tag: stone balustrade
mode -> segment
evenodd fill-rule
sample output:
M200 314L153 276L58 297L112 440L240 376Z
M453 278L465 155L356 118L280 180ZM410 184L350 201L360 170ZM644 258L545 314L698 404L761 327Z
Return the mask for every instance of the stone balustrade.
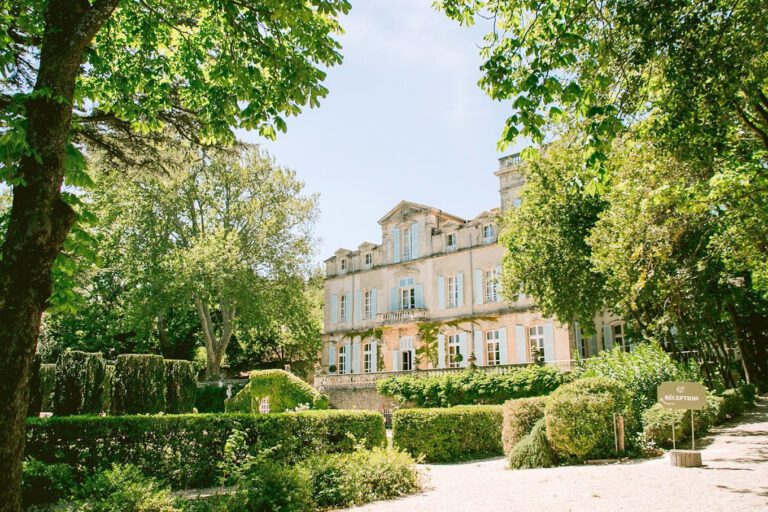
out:
M417 309L410 309L388 312L377 314L377 322L387 324L406 323L429 319L429 313L427 309L421 308Z

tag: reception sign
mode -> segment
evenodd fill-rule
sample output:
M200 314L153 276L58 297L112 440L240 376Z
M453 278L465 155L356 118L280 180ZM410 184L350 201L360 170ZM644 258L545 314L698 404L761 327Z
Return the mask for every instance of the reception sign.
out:
M657 388L657 394L658 402L666 408L675 409L681 409L702 410L706 405L706 398L707 390L702 384L694 382L664 382Z

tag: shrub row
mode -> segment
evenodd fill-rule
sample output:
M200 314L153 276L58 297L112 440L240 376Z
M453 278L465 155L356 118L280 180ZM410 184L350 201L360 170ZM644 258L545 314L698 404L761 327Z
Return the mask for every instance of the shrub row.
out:
M308 411L310 412L261 415L225 414L175 415L158 416L72 417L31 418L27 420L26 455L47 463L65 463L84 471L109 468L112 463L131 463L148 475L164 480L176 488L203 487L213 485L220 475L220 464L227 439L235 429L244 432L250 448L257 451L270 449L272 458L279 462L296 462L313 454L351 451L357 441L368 447L383 446L386 442L383 418L379 413L363 411Z
M275 412L283 412L292 410L301 405L305 405L312 409L328 409L328 398L303 380L284 370L273 369L254 371L250 372L249 381L236 395L225 401L225 410L229 412L258 413L261 400L266 397L269 401L270 411Z
M550 366L533 365L514 369L506 373L487 373L469 370L461 373L430 377L417 375L397 376L382 380L377 383L379 393L393 398L401 404L412 404L419 407L450 407L458 405L491 404L502 404L507 400L518 398L546 395L557 389L560 385L571 380L571 374Z
M394 446L407 452L415 457L423 457L425 462L455 462L497 456L502 454L501 433L503 411L501 406L478 405L480 406L460 406L449 408L417 409L404 409L395 411L393 415L393 440Z

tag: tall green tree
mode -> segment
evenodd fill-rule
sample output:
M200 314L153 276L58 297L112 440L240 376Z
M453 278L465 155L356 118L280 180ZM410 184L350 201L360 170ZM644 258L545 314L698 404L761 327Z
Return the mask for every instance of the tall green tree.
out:
M0 266L0 503L0 511L16 511L19 507L20 472L23 447L23 422L29 376L41 318L52 291L51 269L75 221L75 212L61 192L63 181L77 176L80 142L107 148L115 158L132 156L135 162L153 161L151 153L131 151L149 136L172 124L181 135L203 141L233 141L233 128L255 129L268 136L285 127L284 116L297 115L305 104L315 105L328 91L321 85L326 73L320 68L339 64L341 57L335 36L340 30L337 18L351 7L346 0L281 1L143 0L17 0L0 2L0 96L2 136L0 143L0 179L13 186L13 202L3 239Z

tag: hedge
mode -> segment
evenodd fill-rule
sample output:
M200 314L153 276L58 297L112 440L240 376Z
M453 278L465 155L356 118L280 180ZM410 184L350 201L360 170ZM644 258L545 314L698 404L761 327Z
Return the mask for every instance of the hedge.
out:
M393 440L394 446L407 452L416 457L423 457L425 462L453 462L484 458L502 455L501 432L503 412L501 406L460 406L449 408L417 409L403 409L395 411L393 415Z
M56 373L56 364L42 364L40 367L39 382L41 398L41 412L53 412L53 407Z
M270 412L284 412L295 409L297 406L305 404L314 409L328 409L328 399L303 380L284 370L273 369L254 371L250 372L248 384L233 397L225 401L225 411L230 412L259 413L260 400L268 397Z
M544 468L557 466L558 458L548 441L546 434L545 420L541 417L533 426L530 432L523 437L519 442L512 447L508 455L508 465L510 469L521 469Z
M465 372L438 376L423 376L415 375L395 376L379 381L377 387L379 393L393 398L401 404L412 404L419 407L450 407L458 405L493 404L501 404L511 399L548 395L561 385L572 380L572 374L550 366L533 365L513 369L506 373L487 373L470 369Z
M219 383L205 383L197 387L195 398L194 407L199 413L209 413L224 412L226 399L236 395L244 386L242 384L232 383L219 385Z
M243 430L253 451L271 449L270 458L278 462L294 463L316 454L352 451L358 442L370 448L387 444L382 414L368 411L306 411L308 412L261 415L235 414L208 414L184 415L28 418L26 433L26 455L47 463L66 463L85 470L107 469L113 463L134 464L149 476L163 479L175 488L205 487L217 484L225 443L233 430Z
M26 416L29 417L38 417L42 408L42 392L40 384L41 358L39 354L34 354L31 369L31 373L28 388L28 404Z
M129 414L155 413L164 412L166 403L166 392L165 367L163 358L159 355L141 354L124 354L118 356L116 361L111 409L112 414L118 415Z
M59 416L85 414L93 414L102 412L102 402L103 384L105 373L105 361L100 353L88 353L80 351L65 351L59 358L56 368L54 400L54 413Z
M105 375L102 393L102 412L107 413L111 411L115 371L115 365L106 364Z
M197 380L195 368L193 362L182 360L164 359L165 369L166 393L166 412L172 414L191 413L194 407L197 388Z
M524 437L530 433L533 427L539 420L544 418L544 412L546 401L546 397L534 397L506 401L503 407L502 441L504 453L509 454L510 450Z

